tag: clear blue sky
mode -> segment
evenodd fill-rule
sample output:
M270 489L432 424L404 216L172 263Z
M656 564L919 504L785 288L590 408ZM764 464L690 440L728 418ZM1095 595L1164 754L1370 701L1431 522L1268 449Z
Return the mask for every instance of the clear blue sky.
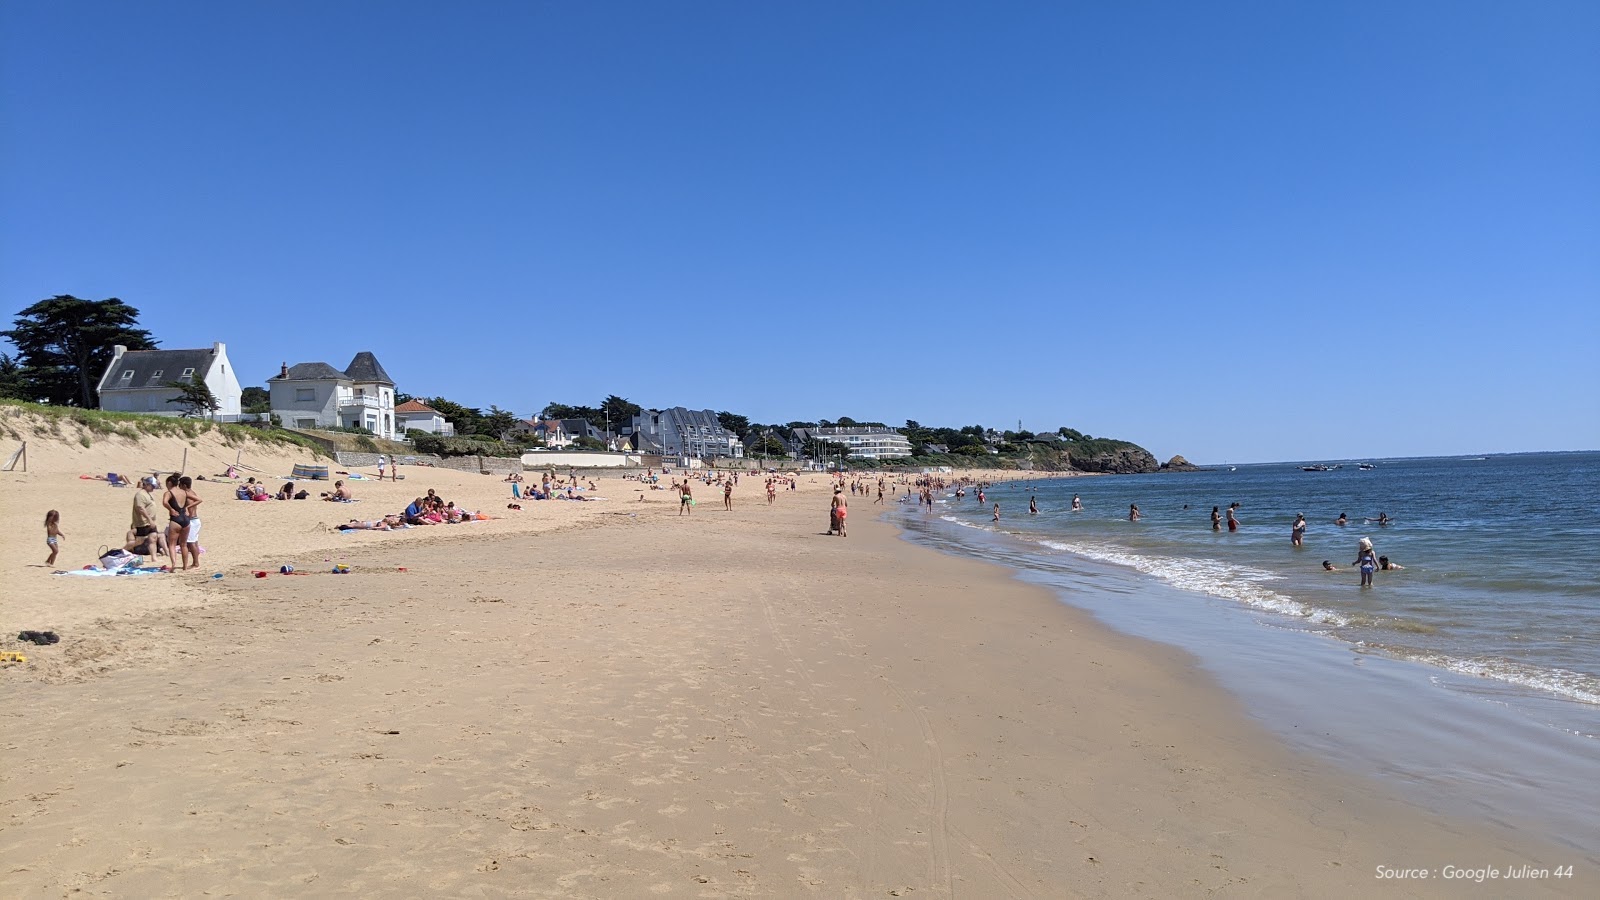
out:
M129 301L165 347L227 343L246 384L263 384L283 360L346 363L357 350L372 349L405 391L528 414L552 400L590 404L613 392L644 404L730 409L764 422L837 417L1047 429L1065 425L1210 462L1600 447L1600 3L1189 3L17 3L0 4L0 315L58 293Z

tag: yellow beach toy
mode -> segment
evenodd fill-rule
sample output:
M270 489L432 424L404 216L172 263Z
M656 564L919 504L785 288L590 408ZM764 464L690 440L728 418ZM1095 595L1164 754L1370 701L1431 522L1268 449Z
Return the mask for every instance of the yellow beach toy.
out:
M19 652L11 651L0 651L0 663L24 663L28 660L25 655Z

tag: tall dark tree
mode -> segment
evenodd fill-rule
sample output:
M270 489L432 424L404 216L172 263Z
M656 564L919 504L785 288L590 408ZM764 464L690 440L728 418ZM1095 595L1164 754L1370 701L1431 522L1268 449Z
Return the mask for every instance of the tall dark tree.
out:
M131 350L155 350L156 344L147 330L137 327L139 311L114 297L99 301L86 300L68 295L57 295L22 310L14 320L14 328L0 333L16 346L24 380L30 385L30 392L51 404L94 408L98 403L96 384L113 357L113 346L120 344Z
M167 382L165 386L179 390L181 395L166 402L178 405L184 418L207 416L221 408L221 404L204 380L196 376L188 379Z
M12 356L0 352L0 398L25 400L34 399L29 396L28 385L24 377L20 363Z
M613 431L622 425L631 424L633 417L641 414L642 408L639 404L633 403L617 395L610 395L602 402L601 409L603 417L608 417L609 424ZM604 421L598 425L605 427Z
M490 412L481 419L478 428L478 433L502 441L516 424L517 418L514 413L491 405Z
M748 417L725 411L716 413L718 420L722 427L738 435L746 434L750 428L750 423Z

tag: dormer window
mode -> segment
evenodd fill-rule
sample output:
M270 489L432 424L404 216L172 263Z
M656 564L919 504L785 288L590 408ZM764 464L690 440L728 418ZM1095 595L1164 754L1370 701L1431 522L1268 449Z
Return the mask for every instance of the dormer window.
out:
M151 376L152 380L159 379L163 374L164 370L158 369L153 372Z
M191 378L195 372L195 368L189 367L191 368L185 368L182 372L182 378Z
M121 376L121 381L131 381L135 374L135 370L131 369L124 371Z

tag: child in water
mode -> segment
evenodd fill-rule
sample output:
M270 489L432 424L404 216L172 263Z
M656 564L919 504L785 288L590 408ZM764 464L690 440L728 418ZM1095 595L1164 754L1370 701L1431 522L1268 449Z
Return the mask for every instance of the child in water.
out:
M1354 564L1360 567L1361 579L1361 587L1369 587L1373 585L1373 575L1378 566L1378 562L1370 539L1363 537L1360 542L1357 559Z
M50 554L46 561L45 566L53 566L58 556L60 538L65 536L59 527L60 516L58 510L49 510L45 518L46 542L50 549Z

